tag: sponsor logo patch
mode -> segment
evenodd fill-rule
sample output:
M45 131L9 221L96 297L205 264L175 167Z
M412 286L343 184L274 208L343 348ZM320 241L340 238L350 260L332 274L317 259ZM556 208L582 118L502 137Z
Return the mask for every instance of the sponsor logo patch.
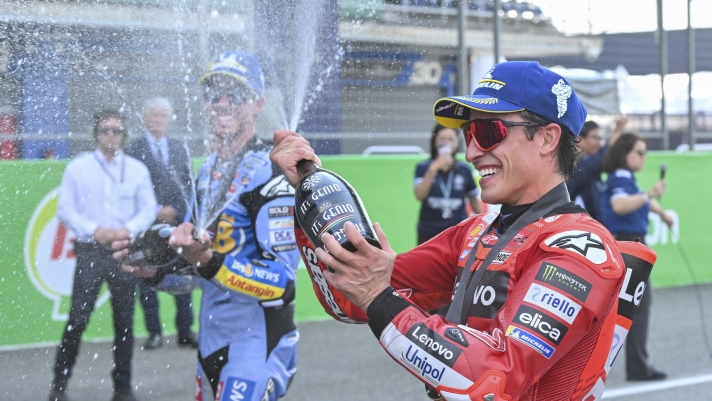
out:
M587 281L565 269L549 263L543 262L537 274L536 280L540 281L560 289L573 296L584 303L592 290L592 285Z
M271 243L277 244L290 243L295 243L296 239L295 238L294 230L290 229L285 230L270 230L269 234L270 236Z
M572 324L582 307L574 301L560 293L535 283L532 283L523 300L531 304L544 309L550 312L570 324Z
M229 376L226 381L223 389L222 390L222 396L219 401L233 401L252 400L252 396L255 386L255 382L237 377L233 377Z
M512 252L502 251L492 260L492 263L497 264L501 264L505 262L509 257L511 253Z
M506 336L522 343L530 347L548 359L550 359L556 349L533 334L523 329L510 325L506 332Z
M410 328L407 333L408 339L427 353L446 365L452 367L462 351L458 348L426 326L422 323L418 323Z
M268 207L268 217L271 218L294 216L294 207L290 206L276 206L274 207Z
M607 256L605 247L600 237L594 233L576 230L572 230L556 234L548 238L544 242L545 245L553 248L559 248L580 254L593 263L597 265L604 264L607 260Z
M568 330L566 326L548 315L525 305L521 305L516 314L513 322L534 330L536 334L542 335L547 340L557 345L559 345Z
M495 245L499 238L499 236L493 231L488 233L480 238L481 245L487 248L490 248Z
M445 373L446 365L435 362L435 366L428 361L428 354L423 352L418 346L410 345L406 351L405 354L401 353L401 360L408 366L424 378L435 385L439 384Z
M444 333L445 337L465 347L470 346L462 331L458 328L449 328Z
M459 260L464 260L471 251L470 250L466 250L464 251L463 251L459 258Z
M502 271L491 271L487 270L484 274L479 284L475 289L472 304L468 312L468 316L489 319L494 318L507 300L508 295L509 273Z
M268 401L270 400L270 396L273 392L274 394L275 387L274 380L270 377L267 382L266 386L265 391L262 396L260 401Z

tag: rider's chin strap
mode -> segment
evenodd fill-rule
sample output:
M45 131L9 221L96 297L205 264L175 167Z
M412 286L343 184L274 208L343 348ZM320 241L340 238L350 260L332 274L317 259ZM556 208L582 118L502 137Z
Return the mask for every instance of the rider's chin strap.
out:
M494 246L489 252L482 264L473 275L471 269L475 260L480 241L478 241L470 253L464 268L451 305L446 316L447 321L457 324L465 324L467 319L469 309L474 293L486 270L493 260L521 229L543 217L554 209L570 202L570 198L565 183L562 182L547 193L530 207L526 212L520 216L498 240ZM481 233L485 234L490 231L491 225ZM470 300L466 304L464 300Z

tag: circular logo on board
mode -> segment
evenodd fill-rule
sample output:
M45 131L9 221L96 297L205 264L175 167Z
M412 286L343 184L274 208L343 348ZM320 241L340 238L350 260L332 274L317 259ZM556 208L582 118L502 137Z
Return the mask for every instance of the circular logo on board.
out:
M34 287L44 296L53 301L53 306L51 316L53 320L68 320L68 310L62 310L62 297L70 297L72 293L73 279L76 263L76 258L73 252L74 234L60 223L56 215L58 199L58 192L55 188L44 197L34 211L26 229L24 244L24 255L26 271ZM102 290L96 302L97 308L108 300L110 296L108 291Z

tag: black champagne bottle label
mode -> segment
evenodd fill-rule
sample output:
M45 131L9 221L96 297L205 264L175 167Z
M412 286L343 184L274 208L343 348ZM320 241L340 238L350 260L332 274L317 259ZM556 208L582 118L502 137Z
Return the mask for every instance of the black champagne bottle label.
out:
M323 247L323 242L321 238L324 233L329 233L345 248L351 251L355 251L355 247L348 241L344 232L344 224L348 221L352 222L369 243L380 248L380 244L375 235L369 218L358 196L351 186L342 178L332 172L317 168L313 173L303 178L298 185L295 198L297 211L297 218L304 232L314 245L318 247Z

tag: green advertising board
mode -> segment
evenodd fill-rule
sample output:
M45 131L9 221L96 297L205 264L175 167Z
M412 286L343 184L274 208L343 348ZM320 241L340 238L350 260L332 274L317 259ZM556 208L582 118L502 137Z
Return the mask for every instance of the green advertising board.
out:
M56 216L56 189L59 185L66 161L14 161L0 163L0 252L0 324L0 348L59 341L68 311L74 265L72 249L72 234L59 225ZM704 178L712 175L712 154L651 153L648 157L646 168L637 175L641 188L649 188L659 176L660 163L668 164L668 189L662 200L663 206L675 216L676 224L669 231L657 216L652 215L647 243L658 253L658 261L653 272L653 286L685 285L692 282L681 254L681 248L685 252L699 281L708 281L712 274L706 263L712 255L712 250L706 243L705 227L712 227L712 215L705 211L704 204L712 191ZM349 181L357 189L373 222L379 222L396 252L407 251L416 245L416 224L419 207L413 193L414 166L424 158L413 156L333 156L322 158L324 167L334 171ZM302 321L327 318L313 294L306 269L301 268L297 275L297 320ZM109 338L113 336L108 292L104 288L84 338ZM167 294L160 294L160 314L167 334L173 332L175 305ZM141 309L137 307L135 328L138 335L146 334ZM196 312L201 294L197 290L194 294Z

